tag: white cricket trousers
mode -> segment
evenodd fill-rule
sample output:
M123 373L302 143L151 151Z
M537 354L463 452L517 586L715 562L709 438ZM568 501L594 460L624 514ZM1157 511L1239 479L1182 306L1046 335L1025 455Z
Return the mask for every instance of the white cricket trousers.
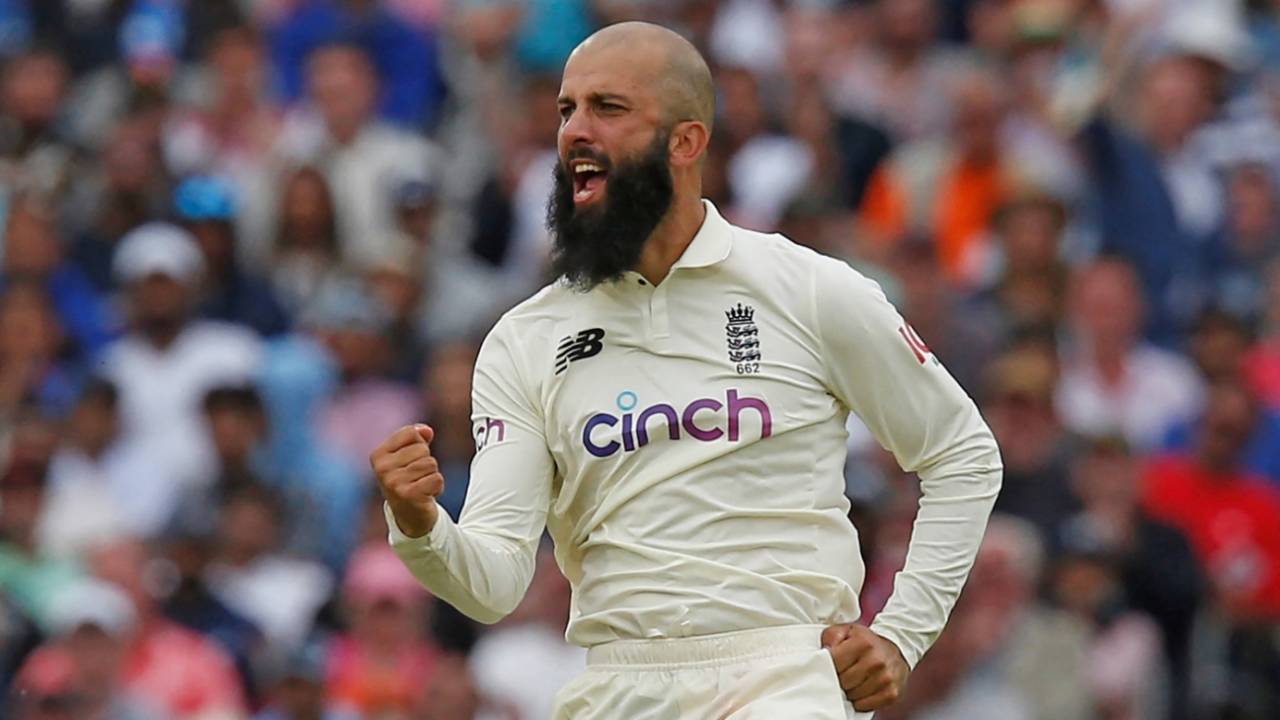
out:
M841 689L832 658L820 641L822 625L767 628L691 638L619 641L589 648L586 671L559 691L555 701L552 720L870 720L871 713L856 713Z

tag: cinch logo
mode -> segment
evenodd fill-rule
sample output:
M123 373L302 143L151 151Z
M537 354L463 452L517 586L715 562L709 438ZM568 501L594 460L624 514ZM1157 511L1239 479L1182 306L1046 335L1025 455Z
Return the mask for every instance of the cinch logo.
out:
M598 413L587 419L582 432L582 442L587 451L595 457L607 457L621 450L630 452L649 443L649 433L655 418L662 418L670 440L680 440L682 431L694 439L710 443L724 436L731 442L739 442L741 414L748 409L758 413L761 421L761 439L770 437L772 429L772 415L767 403L760 398L740 396L736 389L727 389L725 403L713 398L701 398L693 400L680 412L670 404L660 403L645 408L636 415L632 412L639 403L635 392L625 391L619 394L616 400L617 407L622 411L621 417L608 413ZM727 408L727 431L716 423L708 423L707 413L716 413ZM612 428L620 425L621 438L616 440L617 433L603 428ZM656 431L662 432L659 424Z
M505 422L499 419L486 417L476 418L473 424L473 434L477 452L490 445L505 441Z

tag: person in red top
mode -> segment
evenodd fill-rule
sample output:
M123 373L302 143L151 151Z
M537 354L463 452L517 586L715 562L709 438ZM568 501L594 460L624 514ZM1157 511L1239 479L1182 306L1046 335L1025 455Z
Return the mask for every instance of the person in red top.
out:
M95 575L120 587L134 604L137 614L137 626L127 640L121 667L121 681L125 690L155 705L168 716L185 720L237 720L248 716L245 694L231 657L211 640L164 617L152 595L146 591L143 575L148 556L146 548L139 542L123 539L102 546L92 553L89 564Z
M440 656L438 651L425 635L431 596L425 592L388 546L379 544L362 547L352 555L344 581L343 598L349 618L349 632L335 639L330 647L327 668L327 689L331 702L370 718L407 718L418 706L435 672Z
M1160 457L1151 462L1144 476L1143 505L1151 515L1179 528L1187 535L1209 578L1219 607L1236 623L1280 620L1280 490L1242 469L1236 461L1254 426L1255 408L1246 390L1230 380L1212 386L1200 433L1192 453Z

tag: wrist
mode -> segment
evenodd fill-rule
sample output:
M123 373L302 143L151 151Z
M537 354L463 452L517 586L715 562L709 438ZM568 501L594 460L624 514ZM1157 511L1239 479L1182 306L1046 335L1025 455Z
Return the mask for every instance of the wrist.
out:
M427 508L403 508L391 507L393 520L401 534L410 539L419 539L426 536L433 530L438 518L438 507L433 501Z

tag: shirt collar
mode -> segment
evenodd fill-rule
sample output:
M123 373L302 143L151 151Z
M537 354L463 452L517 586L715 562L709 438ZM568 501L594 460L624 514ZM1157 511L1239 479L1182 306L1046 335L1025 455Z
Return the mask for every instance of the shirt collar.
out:
M683 253L672 266L672 270L679 268L706 267L720 262L727 258L732 247L732 226L719 213L715 206L709 200L703 199L702 203L705 210L705 217L701 227Z

